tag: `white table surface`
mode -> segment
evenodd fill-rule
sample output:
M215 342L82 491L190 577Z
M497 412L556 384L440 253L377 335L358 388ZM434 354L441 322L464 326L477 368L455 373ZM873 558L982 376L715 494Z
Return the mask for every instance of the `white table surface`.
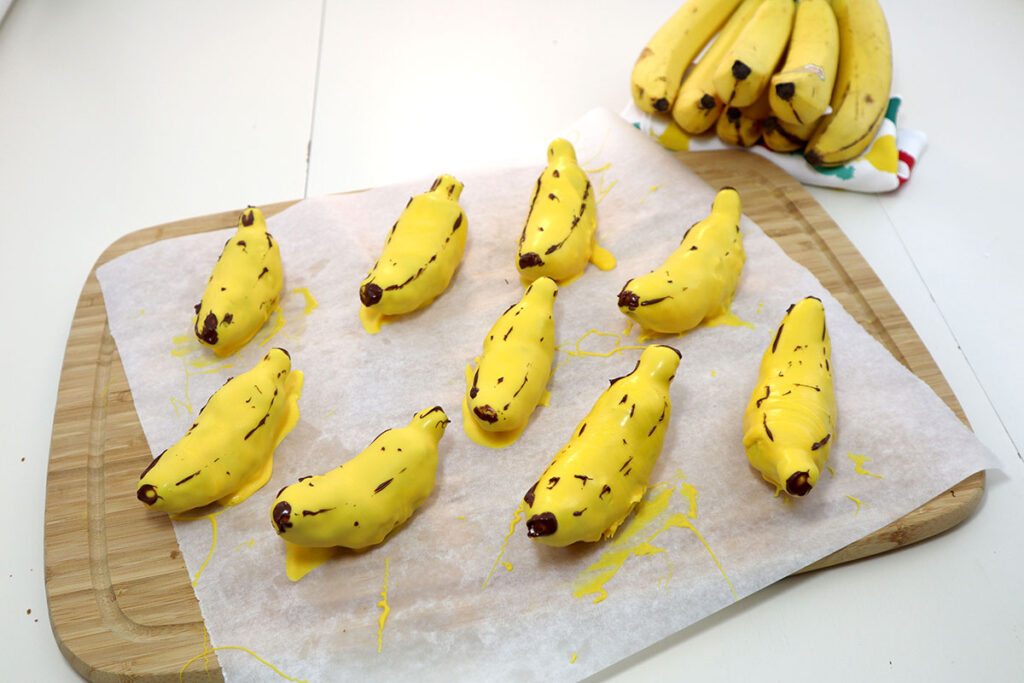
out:
M64 348L82 283L105 247L125 234L153 224L230 209L489 166L538 163L552 134L596 105L618 111L627 102L631 64L650 35L675 9L678 1L524 2L373 3L244 1L155 3L16 0L0 25L0 276L12 306L0 337L4 362L0 409L6 439L0 462L5 521L0 527L0 635L6 680L78 680L58 650L50 629L43 580L43 515L50 434ZM1021 196L1016 170L1024 155L1019 128L1022 80L1016 70L1024 57L1024 4L1010 0L951 3L884 0L894 42L896 89L905 97L900 124L926 131L930 142L908 185L885 197L812 189L814 195L869 261L925 342L981 438L1004 468L989 474L986 496L976 513L952 531L902 551L780 582L596 676L600 680L879 680L1024 680L1024 546L1018 526L1024 514L1024 408L1014 390L1024 381L1024 273L1024 225L1013 207Z

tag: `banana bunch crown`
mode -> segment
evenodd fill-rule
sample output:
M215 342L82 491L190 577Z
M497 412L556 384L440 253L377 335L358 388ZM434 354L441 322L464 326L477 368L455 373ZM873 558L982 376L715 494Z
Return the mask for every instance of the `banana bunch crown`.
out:
M227 356L242 348L259 330L267 320L277 304L283 282L283 269L278 245L268 232L263 214L258 208L250 207L240 215L236 234L226 242L222 253L214 267L200 302L195 309L194 331L199 341L220 356Z
M337 546L358 549L381 543L390 532L409 518L432 492L438 461L438 445L449 422L443 410L436 406L417 412L407 426L384 431L360 453L347 462L323 475L301 477L297 483L284 487L276 497L271 510L271 519L279 535L292 545L324 548Z
M475 441L494 446L508 445L501 439L493 443L486 436L478 435L473 426L486 432L509 433L513 441L540 401L548 381L555 348L554 302L558 292L558 286L548 277L541 277L529 285L519 302L509 307L492 326L483 344L483 351L476 368L467 368L467 390L465 405L469 422L465 423L468 435Z
M212 395L188 431L178 442L162 453L143 471L138 484L137 497L148 506L174 514L220 501L224 504L237 504L264 485L270 475L274 449L298 421L298 399L301 393L303 373L291 370L290 356L284 349L273 349L250 370L229 380Z
M532 515L527 521L527 535L549 545L564 546L579 541L598 541L602 536L610 537L645 493L651 471L661 451L671 412L669 387L679 365L680 353L671 347L658 345L646 348L632 373L613 380L542 475L524 497Z
M744 415L743 441L750 463L769 482L793 495L803 496L816 485L835 437L836 409L831 366L831 345L826 325L824 307L818 298L808 297L790 307L763 357L756 385Z

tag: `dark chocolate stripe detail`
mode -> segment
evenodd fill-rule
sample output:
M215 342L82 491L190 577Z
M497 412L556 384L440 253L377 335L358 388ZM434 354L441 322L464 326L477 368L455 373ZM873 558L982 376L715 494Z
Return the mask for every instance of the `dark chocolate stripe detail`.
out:
M385 489L393 481L393 477L379 484L375 489L373 493L379 493Z
M517 390L513 393L513 398L517 397L518 395L525 386L528 380L528 374L523 376L524 377L523 381Z
M333 507L331 508L326 508L313 511L314 510L302 510L302 516L305 517L310 516L314 516L337 509Z
M764 428L769 440L774 441L773 435L767 424L767 416L766 413L763 417L763 424Z
M140 480L152 469L166 452L165 450L151 461L143 471L140 476Z
M634 368L631 372L626 375L609 380L610 386L623 379L630 376L638 369L639 365L639 359Z
M539 481L532 485L525 495L523 499L527 504L528 506L532 507L535 499L535 492L538 485Z
M194 477L200 474L200 471L197 471L175 483L175 486L179 486L185 483Z
M821 440L812 444L811 449L813 451L818 449L827 444L830 439L831 434L829 433Z
M543 173L537 180L525 223L519 241L520 246L525 240L526 228L528 225L533 212L536 200L539 194Z
M545 255L549 255L562 247L570 239L580 220L586 208L587 200L590 194L591 184L588 180L580 205L579 213L574 215L573 220L569 228L568 234L559 242L552 245L545 251Z
M756 400L755 408L759 408L762 402L767 399L770 395L770 386L766 384L765 388L766 392L764 396Z

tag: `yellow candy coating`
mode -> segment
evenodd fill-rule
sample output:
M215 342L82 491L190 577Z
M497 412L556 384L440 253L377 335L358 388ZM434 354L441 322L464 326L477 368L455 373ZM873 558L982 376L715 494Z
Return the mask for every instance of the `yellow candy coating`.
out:
M389 232L381 255L360 285L360 318L367 332L377 333L386 317L406 314L428 305L446 289L463 255L466 239L467 221L458 201L464 185L451 175L442 175L436 179L428 192L413 197Z
M550 144L547 152L548 164L536 183L525 225L518 244L517 267L524 284L544 275L563 285L582 274L588 262L592 261L599 269L608 270L615 266L615 258L596 243L597 216L596 209L597 202L591 184L582 168L578 165L574 148L565 139L556 139Z
M686 232L678 248L656 269L647 274L628 281L618 295L618 306L622 313L648 330L661 333L680 333L692 329L702 322L728 313L737 288L745 257L739 225L741 210L739 194L735 189L726 187L717 193L709 216L695 224Z
M277 305L283 282L283 271L278 244L268 232L263 214L259 209L250 207L240 215L236 234L228 240L213 270L196 311L194 330L199 341L222 357L230 355L244 346L263 326Z
M743 442L749 462L769 482L792 495L803 496L815 486L835 438L837 412L831 368L831 345L826 326L824 307L818 298L808 297L790 307L762 360L756 385L745 412L743 422Z
M298 403L303 383L303 372L291 369L290 355L284 349L272 349L254 368L229 380L212 395L189 430L178 442L162 453L143 471L138 484L137 498L152 508L174 514L216 502L226 506L240 503L265 484L271 476L274 450L295 425L299 417Z
M679 351L667 346L657 345L646 348L632 373L612 381L539 479L524 497L532 515L527 521L528 535L548 545L563 546L579 541L591 542L611 536L644 495L650 474L660 454L671 414L669 387L680 361Z
M322 475L305 477L281 490L275 499L271 512L272 521L279 535L290 544L297 546L323 548L339 546L354 549L361 549L381 543L389 533L408 519L432 493L438 461L438 446L449 420L441 408L437 406L417 412L407 426L384 431L360 453L344 464Z
M505 446L514 441L526 425L533 411L542 399L550 374L555 351L553 307L559 287L550 278L542 277L530 284L519 302L509 307L492 326L483 344L483 352L476 367L466 367L467 392L464 401L464 425L467 435L476 442L493 447Z

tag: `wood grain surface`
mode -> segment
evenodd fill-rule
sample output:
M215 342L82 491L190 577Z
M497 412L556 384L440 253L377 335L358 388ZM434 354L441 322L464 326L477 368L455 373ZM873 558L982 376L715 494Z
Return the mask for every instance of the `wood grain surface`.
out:
M45 577L51 625L60 649L79 673L93 681L156 680L223 680L215 653L207 653L208 636L169 518L150 514L133 496L137 477L152 457L138 420L125 374L107 324L106 312L95 268L129 251L160 240L235 226L240 209L131 232L110 246L97 261L82 290L70 332L58 391L48 472L45 520ZM966 424L963 412L928 352L875 274L830 218L797 181L767 161L743 151L677 153L677 157L715 188L730 185L740 190L745 212L794 259L812 271L845 308L906 367L925 381ZM917 542L955 526L969 515L984 495L984 472L975 474L903 518L807 567L808 571L858 559ZM270 217L295 202L285 202L260 208Z

